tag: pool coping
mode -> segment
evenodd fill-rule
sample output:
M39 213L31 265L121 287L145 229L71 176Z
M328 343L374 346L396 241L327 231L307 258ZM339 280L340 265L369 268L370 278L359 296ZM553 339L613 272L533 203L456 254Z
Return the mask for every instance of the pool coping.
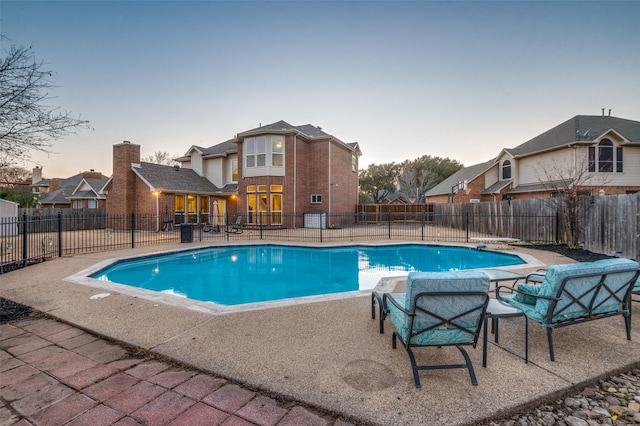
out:
M66 281L101 289L107 291L93 296L97 299L111 296L110 291L116 292L130 296L204 313L215 315L235 313L288 306L368 296L372 292L392 292L399 281L406 277L408 273L383 277L374 288L369 289L300 297L234 305L224 305L213 302L201 301L170 293L166 293L92 278L90 276L118 262L138 258L143 258L169 254L203 250L212 247L228 247L265 245L324 248L352 246L370 246L414 245L477 248L475 245L469 244L406 242L399 241L394 243L384 242L378 242L356 243L352 242L312 244L272 242L258 244L254 242L209 244L201 246L181 249L172 249L153 252L142 255L135 255L116 257L101 261L93 265L65 278ZM498 267L497 269L512 270L541 267L545 265L533 256L523 253L512 253L526 263L522 264ZM494 250L483 248L482 251L502 252L502 250ZM470 270L481 270L490 268L478 268Z

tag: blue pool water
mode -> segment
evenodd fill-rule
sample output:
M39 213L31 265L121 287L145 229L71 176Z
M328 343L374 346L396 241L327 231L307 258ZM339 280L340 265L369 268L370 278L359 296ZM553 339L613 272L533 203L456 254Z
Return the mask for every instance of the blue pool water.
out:
M413 244L403 245L327 247L316 248L272 245L216 247L120 261L92 275L92 278L225 305L233 305L314 295L371 289L384 277L405 275L413 271L449 271L517 265L526 263L519 257L509 254L481 251L464 247L433 246Z

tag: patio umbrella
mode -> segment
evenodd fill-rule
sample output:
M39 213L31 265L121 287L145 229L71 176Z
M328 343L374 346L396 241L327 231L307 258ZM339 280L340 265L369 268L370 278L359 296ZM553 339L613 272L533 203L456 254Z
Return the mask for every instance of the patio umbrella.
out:
M212 213L212 225L213 227L217 232L219 224L218 216L219 218L218 202L214 200L213 204Z

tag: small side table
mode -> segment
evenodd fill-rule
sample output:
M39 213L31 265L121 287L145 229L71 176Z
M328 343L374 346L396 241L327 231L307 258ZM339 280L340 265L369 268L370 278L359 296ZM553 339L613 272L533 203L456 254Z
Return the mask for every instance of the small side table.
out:
M484 320L483 341L483 367L486 367L488 338L488 328L489 318L491 318L495 342L498 343L499 335L498 320L501 318L511 318L524 316L524 314L521 310L511 306L496 299L490 299L486 312ZM525 342L525 362L528 363L528 346ZM528 321L525 321L525 333L528 333Z

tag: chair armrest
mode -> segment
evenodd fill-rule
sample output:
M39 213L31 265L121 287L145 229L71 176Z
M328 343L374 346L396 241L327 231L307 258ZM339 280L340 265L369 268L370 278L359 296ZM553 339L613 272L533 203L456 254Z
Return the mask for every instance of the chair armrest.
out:
M515 287L499 285L495 287L495 298L497 299L501 299L500 294L502 291L503 288L506 292L513 294L515 290L516 291Z
M547 269L539 269L527 274L527 275L525 279L525 283L533 282L537 283L541 283L544 279L545 276L547 272Z
M390 301L393 305L404 313L409 316L415 315L415 314L407 310L402 306L399 305L393 297L390 297L388 293L384 293L383 296L383 305L388 312L387 301Z
M496 289L496 298L500 300L504 300L500 296L501 289L505 289L509 291L512 295L514 293L521 294L525 296L529 296L537 298L551 301L555 300L557 301L561 299L559 297L547 296L526 292L517 288L513 288L509 286L498 286Z

